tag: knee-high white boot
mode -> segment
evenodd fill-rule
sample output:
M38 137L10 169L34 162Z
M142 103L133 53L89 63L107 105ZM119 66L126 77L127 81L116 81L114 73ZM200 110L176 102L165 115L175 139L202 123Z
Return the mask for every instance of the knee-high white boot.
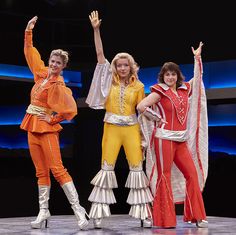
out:
M51 215L50 214L48 207L48 203L50 192L50 186L46 186L40 185L38 186L39 202L39 206L40 210L38 215L36 219L36 220L31 222L31 227L34 228L39 229L37 228L42 228L42 227L44 224L46 228L48 224L48 220Z
M67 198L70 203L76 217L78 222L78 225L81 230L86 228L87 227L89 222L88 221L86 218L87 213L86 212L84 208L79 204L79 199L78 194L75 187L73 182L71 181L72 182L68 182L63 185L62 186L63 189L65 194L66 194Z

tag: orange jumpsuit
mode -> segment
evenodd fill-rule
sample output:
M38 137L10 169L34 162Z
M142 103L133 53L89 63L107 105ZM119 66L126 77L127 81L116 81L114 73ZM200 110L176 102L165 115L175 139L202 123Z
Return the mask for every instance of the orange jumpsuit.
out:
M66 87L62 76L56 76L47 80L48 72L48 67L45 66L37 49L33 47L32 36L32 31L25 31L24 48L25 57L29 67L34 76L35 83L31 91L31 101L29 106L26 111L26 114L21 124L20 128L28 132L28 141L30 153L36 170L36 175L38 179L38 185L46 185L50 186L50 170L57 181L62 185L73 180L63 165L61 157L59 141L59 132L62 128L59 123L63 120L71 120L77 113L77 106L70 89ZM43 111L51 114L51 119L50 123L38 119L36 115Z

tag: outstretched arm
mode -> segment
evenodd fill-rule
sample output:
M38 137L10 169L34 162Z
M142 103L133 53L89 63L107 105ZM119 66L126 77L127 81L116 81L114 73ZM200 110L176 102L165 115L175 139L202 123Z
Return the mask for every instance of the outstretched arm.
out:
M104 54L102 41L101 38L100 31L101 19L99 19L99 16L98 11L93 11L89 16L90 21L94 31L94 40L96 51L97 56L97 60L99 64L104 64L105 62L105 58Z

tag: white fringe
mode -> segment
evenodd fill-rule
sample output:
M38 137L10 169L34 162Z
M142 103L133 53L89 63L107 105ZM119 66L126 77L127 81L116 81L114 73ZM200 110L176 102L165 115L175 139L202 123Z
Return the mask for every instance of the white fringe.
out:
M142 204L151 203L153 201L153 197L151 193L149 188L145 188L141 189L131 189L128 196L127 201L128 204L133 205Z
M95 219L106 217L109 217L111 214L109 206L110 205L98 203L92 203L91 209L90 210L89 217Z
M145 188L149 186L149 182L147 177L143 171L143 170L139 171L130 171L128 176L127 179L125 186L125 187L129 188L133 188L138 189Z
M99 203L112 204L116 203L116 200L112 189L106 189L95 186L92 191L88 199L89 201Z
M98 187L111 189L112 188L117 188L118 186L115 173L114 170L110 171L108 171L101 169L95 176L90 183Z
M149 204L141 204L137 205L132 205L129 212L129 215L133 217L138 219L145 220L147 218L152 218L152 216L151 209Z

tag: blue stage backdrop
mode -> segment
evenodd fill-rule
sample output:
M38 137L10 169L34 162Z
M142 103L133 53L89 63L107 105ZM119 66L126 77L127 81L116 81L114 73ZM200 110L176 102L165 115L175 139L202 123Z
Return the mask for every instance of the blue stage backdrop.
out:
M2 92L0 94L0 108L1 112L0 119L0 157L9 156L20 157L29 156L27 137L27 133L20 129L20 124L25 114L25 112L30 101L30 91L33 85L33 77L28 67L4 64L0 64L0 83ZM70 122L64 121L62 124L63 130L60 135L62 152L63 157L72 157L73 153L72 152L74 141L74 120ZM67 70L63 72L63 76L67 85L71 88L74 98L77 99L79 95L79 91L82 87L81 80L81 72L77 71L71 71Z
M27 67L2 64L0 67L0 79L2 91L0 95L0 106L1 110L0 121L0 149L4 150L11 149L28 149L26 134L24 131L20 130L19 126L29 103L29 93L33 84L32 81L33 78L31 73ZM212 152L221 152L236 156L236 140L235 136L236 130L236 101L233 99L224 101L208 102L209 134L209 150ZM209 62L203 64L203 78L206 90L235 88L236 86L236 60L228 60L230 61ZM75 99L79 98L79 94L78 90L83 88L82 84L81 73L77 71L65 71L63 75L68 86L72 89ZM160 67L153 67L151 68L140 69L139 78L145 85L145 92L149 93L150 86L156 83ZM63 122L62 124L64 129L61 139L61 147L66 148L73 145L73 127L74 123ZM184 64L180 66L187 81L193 77L193 64Z

